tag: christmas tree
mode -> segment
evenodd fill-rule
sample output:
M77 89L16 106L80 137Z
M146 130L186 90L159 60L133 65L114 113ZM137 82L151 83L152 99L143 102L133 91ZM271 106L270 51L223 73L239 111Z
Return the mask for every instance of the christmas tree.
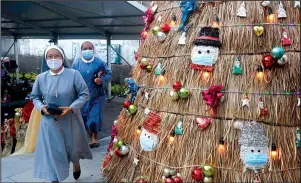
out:
M129 97L124 104L124 108L113 127L112 136L107 155L102 165L102 169L105 180L111 182L197 182L300 182L300 129L300 52L300 1L236 1L218 2L174 1L172 2L153 2L143 17L145 21L145 27L141 34L143 42L136 54L137 64L133 70L131 79L125 79L129 89Z

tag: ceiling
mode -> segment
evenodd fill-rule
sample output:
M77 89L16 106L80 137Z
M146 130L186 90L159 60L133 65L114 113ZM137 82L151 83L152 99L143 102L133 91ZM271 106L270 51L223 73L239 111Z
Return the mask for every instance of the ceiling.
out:
M1 1L1 36L14 36L18 38L53 38L58 37L58 39L105 39L109 36L113 40L133 40L140 39L140 33L144 26L142 16L147 8L136 1L98 1L94 0L84 1L77 0L71 1L63 1Z

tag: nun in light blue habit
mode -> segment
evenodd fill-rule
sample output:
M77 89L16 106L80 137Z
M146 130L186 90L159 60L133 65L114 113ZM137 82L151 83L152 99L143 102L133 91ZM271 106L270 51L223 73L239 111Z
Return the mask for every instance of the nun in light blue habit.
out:
M97 134L102 129L103 117L103 110L106 99L106 94L105 89L108 83L112 77L112 72L108 68L105 62L100 59L96 54L94 45L91 42L87 41L81 44L81 50L75 59L72 65L72 68L80 72L84 79L89 89L90 96L90 100L84 106L81 111L85 124L87 131L91 137L91 141L89 144L91 148L97 147L99 146Z
M89 99L89 91L87 86L81 75L78 71L64 67L65 57L63 50L57 46L50 46L45 50L42 64L45 62L50 70L44 72L38 75L33 87L31 95L35 108L41 112L42 116L38 133L34 157L34 177L49 180L53 182L60 182L66 179L69 175L69 163L73 162L73 175L75 179L78 179L81 173L79 161L81 159L92 159L92 155L88 144L88 140L80 110ZM62 112L62 114L54 116L50 114L50 106L55 106L56 104Z

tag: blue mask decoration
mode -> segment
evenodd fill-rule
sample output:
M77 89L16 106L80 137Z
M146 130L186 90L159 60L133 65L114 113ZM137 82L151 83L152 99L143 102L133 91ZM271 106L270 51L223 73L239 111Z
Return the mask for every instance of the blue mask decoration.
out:
M89 60L93 57L94 51L92 50L83 50L82 53L83 58L87 60Z
M261 166L265 165L268 161L267 153L247 152L245 154L245 163L249 165L256 166Z
M192 58L192 63L194 64L208 66L212 66L213 64L214 57L210 55L205 55L197 54L193 57Z

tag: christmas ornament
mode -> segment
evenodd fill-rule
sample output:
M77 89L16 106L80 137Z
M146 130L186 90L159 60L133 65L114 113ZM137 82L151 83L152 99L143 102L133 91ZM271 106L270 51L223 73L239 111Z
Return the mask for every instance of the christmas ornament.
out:
M181 119L178 123L175 128L175 134L178 135L183 135L183 129L182 124L183 126L183 120Z
M267 55L263 56L261 61L263 66L264 66L264 68L268 69L272 68L275 64L276 62L272 56L270 55Z
M214 172L214 167L213 167L210 165L204 165L202 168L204 176L206 177L210 177L213 176Z
M177 176L176 176L173 178L175 183L182 183L183 182L181 177Z
M203 172L201 168L195 168L192 172L191 174L193 179L197 181L199 181L203 180Z
M246 10L245 5L245 1L243 1L240 6L238 10L237 11L236 15L239 17L246 17Z
M140 145L142 150L147 151L153 151L156 147L159 142L158 131L159 133L161 120L160 118L156 113L152 112L151 111L148 115L148 117L145 122L144 120L143 127L140 137Z
M120 147L120 154L124 156L128 154L129 152L129 147L125 145L124 145Z
M264 104L261 97L260 98L258 104L258 110L259 116L264 118L264 117L268 116L269 113L267 108L263 106L265 105Z
M102 164L101 168L104 169L108 163L109 163L112 158L112 154L113 156L112 152L108 152L110 153L106 153L108 154L106 155Z
M153 67L151 66L153 65L148 65L146 66L146 70L149 74L151 72Z
M200 129L203 130L207 128L210 124L211 123L211 119L209 118L203 117L199 117L195 119L195 122Z
M178 44L183 45L185 45L186 41L186 32L182 32L182 33L179 39Z
M147 31L143 31L140 36L141 36L141 39L144 40L148 37L148 32Z
M299 148L301 147L300 134L300 130L301 129L297 128L296 133L296 147Z
M282 29L282 37L281 42L282 40L282 46L291 45L291 41L289 37L288 36L287 31L286 33L284 26Z
M282 1L281 0L278 8L278 18L286 18L287 16L286 12L283 5Z
M294 8L300 8L300 1L294 1Z
M131 104L130 101L129 102L128 100L123 103L124 108L128 109Z
M160 24L162 21L162 16L160 15L157 20Z
M278 59L277 62L279 65L283 65L287 63L288 61L288 59L286 55L283 55L281 59L280 57L279 61Z
M135 178L134 182L137 183L147 183L148 181L148 177L142 176L138 176L140 177Z
M150 98L150 92L149 91L145 91L144 94L145 97L148 101Z
M158 32L157 37L160 42L163 42L166 38L166 34L163 32Z
M240 157L244 164L244 172L248 169L255 171L255 173L258 173L268 162L268 155L269 157L268 148L268 139L264 134L264 130L261 124L258 123L254 121L250 122L246 121L237 121L233 124L235 128L241 130L241 135L239 138L238 142L240 146Z
M146 69L146 65L142 64L140 64L140 68L144 70Z
M133 164L134 166L138 166L139 162L139 161L138 157L135 157L134 160Z
M134 105L130 105L128 109L129 113L133 115L134 114L137 112L137 107Z
M179 92L179 97L184 99L189 97L190 93L190 91L189 90L185 88L181 88Z
M177 92L175 91L170 91L170 96L173 101L175 101L179 99L179 96Z
M116 149L115 152L115 153L118 157L122 157L123 155L121 153L120 149Z
M116 144L118 143L118 139L116 137L113 139L113 143Z
M234 74L241 75L243 73L240 63L240 57L237 57L237 58L234 64L232 73Z
M204 183L212 183L213 182L213 178L211 177L204 177L203 182Z
M121 148L124 144L125 143L121 140L120 139L117 143L118 148Z
M220 91L224 88L223 87L222 85L215 85L217 86L211 85L208 90L206 90L202 91L203 99L205 100L206 104L210 106L210 107L213 111L212 117L213 116L215 116L217 111L217 107L219 106L219 103L223 96L223 93Z
M182 87L182 86L181 82L178 81L174 83L173 86L174 91L179 91Z
M174 182L173 178L168 178L170 177L166 178L165 179L165 183L174 183Z
M192 61L191 68L205 71L212 72L214 68L214 64L215 64L218 58L219 52L219 48L221 47L221 43L219 39L219 29L217 28L207 27L203 27L200 32L198 37L197 38L194 42L194 46L191 53L191 59Z
M267 7L270 3L270 1L263 1L261 4L262 6Z
M274 59L278 59L282 58L282 57L284 54L284 49L281 47L274 47L271 52L271 54Z
M168 24L165 24L161 25L161 31L165 33L168 33L171 29L170 25Z
M144 58L141 59L141 64L145 65L145 66L149 65L149 59L144 57Z
M299 98L297 98L297 105L299 108L301 101L301 99Z
M159 26L155 26L152 30L152 33L156 36L157 36L159 31L160 31L160 27Z
M249 109L250 107L250 103L249 105L250 100L249 100L247 95L246 94L245 99L241 100L242 102L242 107L247 106Z
M179 28L183 30L184 30L184 27L186 22L188 18L191 14L193 11L197 9L197 5L195 0L192 0L188 1L180 1L180 6L182 13L181 24Z
M163 59L160 58L157 66L156 67L155 71L155 75L160 75L162 71L162 63Z
M264 27L262 26L254 26L253 31L254 29L254 31L257 36L261 36L262 35L264 31Z
M133 79L129 78L125 78L125 80L124 80L127 86L128 90L125 94L131 94L130 103L132 104L136 97L137 93L140 88L135 82Z

